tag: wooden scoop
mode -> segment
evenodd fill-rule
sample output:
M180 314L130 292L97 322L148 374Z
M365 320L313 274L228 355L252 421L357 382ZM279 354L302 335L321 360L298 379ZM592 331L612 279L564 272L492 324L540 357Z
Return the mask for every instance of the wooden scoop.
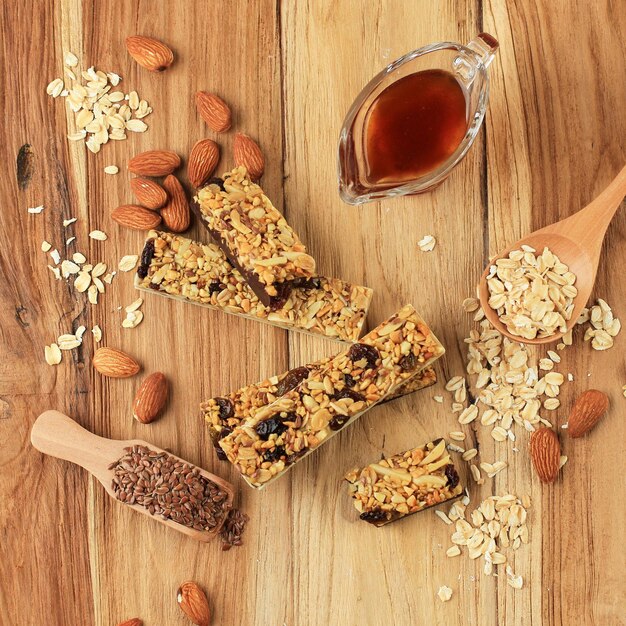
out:
M604 191L588 205L570 217L536 231L513 244L490 262L480 279L479 288L479 300L486 317L493 327L504 335L518 342L530 344L542 344L557 341L563 336L564 332L558 332L550 336L532 339L526 339L510 333L500 320L496 311L489 306L489 290L487 284L487 278L490 268L497 259L508 256L511 251L519 249L523 245L532 246L539 254L547 246L577 276L575 286L578 292L574 300L574 307L571 318L567 323L567 331L573 327L589 299L595 280L603 241L607 228L626 194L626 167L624 167Z
M31 441L34 447L43 453L75 463L86 469L100 481L110 496L120 503L112 487L113 470L108 469L109 465L127 454L124 448L142 444L157 452L164 452L160 448L140 440L114 440L94 435L79 425L71 418L55 410L47 410L38 417L31 431ZM218 533L232 505L233 497L233 489L232 485L218 477L198 467L202 476L211 481L228 494L227 504L224 508L226 513L216 527L210 531L199 531L168 519L164 519L159 515L151 515L147 509L137 504L123 504L199 541L207 542ZM187 462L176 457L180 461Z

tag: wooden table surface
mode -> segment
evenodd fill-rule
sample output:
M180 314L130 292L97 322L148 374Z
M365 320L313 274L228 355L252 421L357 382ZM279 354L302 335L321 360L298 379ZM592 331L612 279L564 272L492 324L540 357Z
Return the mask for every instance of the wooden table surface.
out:
M510 467L479 488L469 480L472 507L488 494L530 494L530 543L509 556L526 584L514 591L502 576L484 576L481 561L445 557L451 531L430 511L380 530L358 521L340 480L347 469L458 429L442 382L464 372L465 338L473 324L461 308L489 255L526 233L571 214L598 194L626 162L626 12L621 1L580 2L479 0L462 2L336 0L233 2L29 0L2 4L0 23L3 34L0 100L3 112L0 242L0 620L1 624L112 625L137 615L149 626L187 624L174 598L181 581L195 579L207 590L217 624L275 626L459 624L487 625L624 624L624 503L625 371L623 335L608 352L593 352L578 330L558 369L576 378L564 387L554 424L563 424L575 395L590 386L608 393L613 408L588 439L561 439L569 460L556 484L544 487L530 469L526 432L518 432L518 452L495 442L477 422L467 430L486 461L501 457ZM114 265L121 256L140 251L143 234L119 228L110 218L111 208L132 201L125 167L129 157L144 149L170 148L185 156L195 140L214 136L197 115L192 97L199 88L217 92L234 106L234 128L258 139L268 162L262 184L307 244L323 272L375 288L370 327L409 301L423 313L448 350L438 367L439 386L375 409L263 492L253 492L215 458L197 408L201 400L337 351L337 344L159 298L146 296L143 323L134 330L122 329L119 309L136 299L131 274L118 274L97 306L52 277L39 244L47 238L65 254L63 218L78 217L69 248ZM440 188L429 194L354 207L343 205L336 190L336 147L343 116L362 86L388 62L421 45L444 40L467 42L484 29L500 40L500 50L490 69L491 99L485 125L466 159ZM218 542L202 545L117 504L82 469L37 453L28 442L35 417L47 407L65 411L95 433L116 438L144 438L235 482L241 507L251 516L242 547L223 553ZM66 105L45 95L46 84L61 73L64 52L73 50L85 64L122 74L124 90L136 89L153 107L148 132L106 145L97 156L67 139ZM92 336L54 368L44 362L43 347L63 332L97 323L104 331L104 344L124 349L141 360L145 372L163 370L171 381L172 398L162 419L147 427L131 419L131 401L140 379L103 380L91 367ZM618 315L626 316L626 214L622 209L609 229L594 296L607 299ZM157 36L175 48L176 63L157 76L138 67L125 51L124 37L138 33ZM24 143L32 146L35 167L30 185L20 190L15 175L16 154ZM221 170L230 167L233 132L217 138L222 147ZM439 242L432 253L420 253L416 241L432 233ZM444 605L435 596L441 584L453 588L453 599ZM94 227L110 234L106 243L87 239ZM103 174L109 163L121 167L117 177ZM44 213L30 216L26 208L44 203ZM196 223L190 235L207 238ZM432 400L437 393L447 397L444 406Z

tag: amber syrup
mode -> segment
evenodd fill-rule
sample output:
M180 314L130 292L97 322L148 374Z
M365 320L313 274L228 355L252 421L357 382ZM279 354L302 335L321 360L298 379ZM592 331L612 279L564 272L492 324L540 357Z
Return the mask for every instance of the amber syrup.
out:
M466 98L464 90L454 76L447 71L433 69L410 74L398 80L382 91L371 106L365 128L365 149L368 182L374 185L403 183L423 176L433 171L446 162L459 146L465 135L468 127Z

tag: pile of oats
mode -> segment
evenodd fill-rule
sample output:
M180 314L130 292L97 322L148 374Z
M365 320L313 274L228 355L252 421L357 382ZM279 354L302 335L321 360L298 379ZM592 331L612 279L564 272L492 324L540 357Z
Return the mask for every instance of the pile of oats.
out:
M597 304L588 309L584 308L577 323L582 324L589 322L591 327L586 330L584 337L584 341L591 341L592 349L602 351L609 349L614 345L614 338L618 335L621 330L621 323L619 319L614 317L612 309L604 299L598 299Z
M529 532L527 524L527 510L530 506L530 499L527 495L520 498L511 494L499 496L489 496L466 518L466 510L470 500L467 496L452 505L447 515L441 511L434 512L447 524L455 526L455 531L451 536L452 545L445 553L451 558L462 554L462 546L466 546L470 559L483 558L485 575L491 575L495 566L506 564L508 559L501 549L510 547L514 550L529 542Z
M92 66L82 72L78 70L78 57L69 51L65 57L64 78L56 78L49 83L46 89L47 94L54 98L65 97L69 107L74 113L74 129L68 134L68 138L73 141L85 140L88 149L95 154L110 140L126 140L126 132L145 132L149 126L142 120L153 111L146 101L141 99L136 91L125 93L119 90L110 91L122 81L120 76L112 72L106 73Z
M534 248L525 245L519 250L511 251L507 257L497 259L491 267L487 282L490 295L489 306L496 311L501 321L511 333L523 339L532 339L553 336L556 332L567 333L567 322L571 317L574 306L574 299L578 292L575 286L576 275L546 247L539 256Z
M122 328L134 328L139 325L142 321L144 316L143 312L139 310L143 303L143 298L140 297L132 303L125 308L126 316L122 323Z

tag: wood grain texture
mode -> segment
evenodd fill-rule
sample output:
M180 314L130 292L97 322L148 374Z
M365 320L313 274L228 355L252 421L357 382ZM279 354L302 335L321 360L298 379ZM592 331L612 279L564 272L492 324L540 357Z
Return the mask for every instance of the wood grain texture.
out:
M74 248L114 266L122 255L139 252L142 235L118 227L109 217L113 207L132 201L125 165L133 154L145 149L169 148L185 156L198 138L215 138L223 148L220 169L229 168L233 133L215 136L196 115L192 96L199 88L216 92L233 106L233 128L257 138L266 155L265 189L312 251L322 272L374 287L370 326L410 300L430 322L448 351L438 368L443 380L463 372L469 321L459 305L470 294L488 256L532 230L569 215L599 193L625 163L626 15L619 2L475 1L460 2L327 0L230 2L32 0L1 5L0 27L4 33L0 98L5 122L0 154L8 172L0 180L0 317L0 624L111 625L138 614L147 624L187 625L175 602L176 587L186 579L197 580L208 592L216 623L266 626L415 624L478 625L612 625L624 622L623 557L626 512L623 498L615 498L615 485L626 468L621 448L626 432L621 386L626 383L623 335L607 353L594 353L577 332L574 346L564 352L560 371L575 375L560 395L565 408L588 385L608 392L613 408L589 438L561 441L569 460L557 484L543 487L532 473L522 432L517 452L494 442L485 428L469 429L485 460L507 459L509 468L471 493L473 503L491 493L531 493L531 543L513 554L514 570L524 575L525 588L514 592L502 577L485 577L479 562L445 557L450 531L430 512L380 530L358 522L339 481L349 467L420 444L456 428L448 409L432 401L440 386L375 409L265 491L254 493L215 459L197 409L200 400L334 352L337 344L146 296L144 322L134 330L121 329L122 308L136 298L130 275L118 275L96 308L51 276L39 246L44 238L62 250L69 231L78 238ZM492 33L502 45L490 69L491 99L484 129L465 160L439 189L426 195L354 207L342 204L336 192L335 151L343 115L364 84L387 63L419 45L444 40L468 42L480 29ZM252 518L241 547L222 554L218 542L202 545L113 503L98 483L77 467L41 455L29 445L29 428L46 407L61 410L98 435L146 439L239 485L239 503ZM122 74L124 90L136 89L154 108L147 133L107 145L96 156L66 139L68 115L62 103L45 96L45 84L60 73L63 53L70 48L88 64ZM104 329L104 344L124 349L143 363L143 374L130 380L104 380L91 370L92 339L53 368L44 364L43 347L61 333L96 323ZM626 292L621 267L626 260L626 216L622 207L608 233L594 295L607 299L618 315L626 316ZM148 427L132 420L131 401L143 375L159 369L172 380L171 400L163 417ZM177 61L158 76L136 66L122 44L129 34L155 35L174 47ZM35 161L31 182L21 190L15 175L16 157L22 145L31 144ZM422 254L415 244L427 232L438 237L434 252ZM453 600L443 605L434 595L443 584L454 588ZM91 241L86 234L95 227L110 234L106 243ZM46 205L41 215L27 215L26 206ZM103 174L109 163L121 167L117 177ZM60 223L71 216L79 220L67 230ZM190 235L206 236L196 224ZM567 420L563 409L554 421Z

